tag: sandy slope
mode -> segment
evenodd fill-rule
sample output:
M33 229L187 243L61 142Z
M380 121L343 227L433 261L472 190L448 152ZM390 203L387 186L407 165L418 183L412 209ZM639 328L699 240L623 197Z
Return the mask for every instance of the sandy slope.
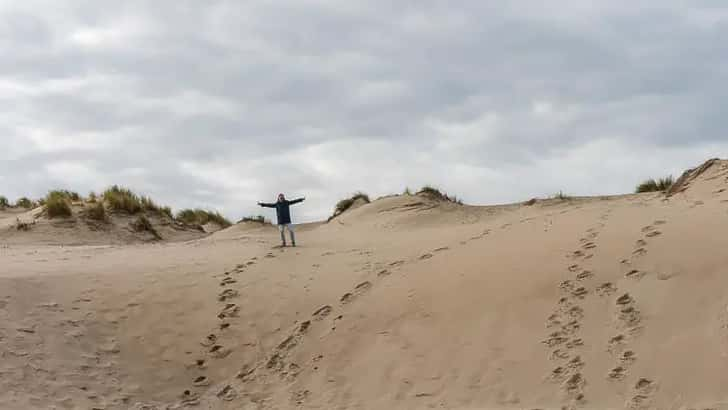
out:
M699 175L688 175L684 189L669 198L659 194L537 202L534 206L465 207L437 203L416 196L385 198L342 215L328 224L312 224L299 229L300 248L274 249L278 232L271 227L244 223L199 240L166 244L63 247L13 243L0 249L0 409L53 408L197 408L208 409L307 408L377 409L472 408L728 408L728 276L724 275L728 260L728 162L715 162Z

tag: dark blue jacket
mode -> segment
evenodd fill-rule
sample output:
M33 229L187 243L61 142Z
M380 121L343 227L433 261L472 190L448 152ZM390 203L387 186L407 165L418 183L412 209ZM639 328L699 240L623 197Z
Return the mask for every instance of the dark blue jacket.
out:
M290 210L289 205L290 205L302 202L304 199L302 198L291 200L292 201L286 200L280 201L273 203L259 203L260 206L265 207L272 208L276 208L277 220L278 225L286 224L290 224L291 222Z

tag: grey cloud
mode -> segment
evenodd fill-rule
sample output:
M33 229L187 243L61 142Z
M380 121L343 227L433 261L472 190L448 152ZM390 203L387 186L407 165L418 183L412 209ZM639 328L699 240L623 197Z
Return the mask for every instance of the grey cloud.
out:
M128 184L176 206L218 206L235 217L257 211L253 203L281 191L308 196L309 202L296 213L304 219L322 218L338 198L360 188L380 194L434 182L475 202L504 202L562 189L575 193L593 193L596 179L611 191L629 191L639 177L700 161L702 156L725 155L724 116L728 58L721 41L728 35L728 8L719 3L666 1L646 6L624 1L591 3L568 1L546 7L527 1L500 2L467 1L452 5L434 1L376 2L295 1L263 2L128 1L121 5L103 1L76 2L70 7L32 0L0 3L0 92L0 104L0 142L10 148L0 155L0 193L11 196L38 195L58 184L83 191L115 182ZM79 177L49 172L37 164L86 164L89 176ZM96 138L97 144L61 144L51 149L40 145L30 132L66 140Z

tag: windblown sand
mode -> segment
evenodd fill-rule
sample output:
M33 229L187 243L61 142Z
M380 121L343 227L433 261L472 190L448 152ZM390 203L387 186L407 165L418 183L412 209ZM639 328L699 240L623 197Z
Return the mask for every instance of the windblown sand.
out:
M0 409L146 409L185 408L216 409L509 409L584 408L727 409L728 403L728 162L716 162L687 180L683 190L669 197L656 193L604 198L583 198L491 207L458 206L415 196L387 197L344 214L329 222L298 227L299 248L277 249L278 234L274 227L242 223L202 239L175 242L99 245L97 236L85 246L83 234L73 238L74 246L48 245L54 238L26 232L4 235L0 251ZM6 212L0 218L6 231L18 215Z

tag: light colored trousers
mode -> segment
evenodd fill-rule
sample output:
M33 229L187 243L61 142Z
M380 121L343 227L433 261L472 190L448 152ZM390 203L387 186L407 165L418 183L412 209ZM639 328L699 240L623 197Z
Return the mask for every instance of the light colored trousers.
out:
M295 236L295 232L293 224L289 223L290 224L279 224L279 228L281 237L282 244L285 246L286 242L285 235L285 229L287 228L289 232L291 238L291 242L294 247L296 245Z

